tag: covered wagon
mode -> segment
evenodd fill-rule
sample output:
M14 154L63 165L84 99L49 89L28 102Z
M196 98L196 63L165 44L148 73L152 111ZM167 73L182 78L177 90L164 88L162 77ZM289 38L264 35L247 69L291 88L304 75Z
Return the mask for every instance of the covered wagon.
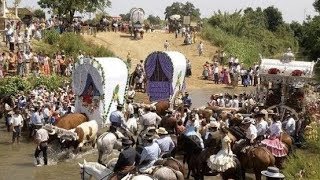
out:
M182 54L178 52L170 51L164 52L154 52L149 55L145 61L145 69L147 84L146 90L150 100L152 102L164 100L168 100L172 103L176 95L185 88L185 77L187 62L186 57Z
M75 94L75 112L85 113L91 121L93 119L97 121L100 127L105 125L109 123L109 119L110 113L116 109L117 104L124 102L124 98L126 91L127 82L128 78L128 70L126 65L121 59L110 57L104 58L83 58L78 60L75 64L74 70L72 76L72 82L73 90Z
M281 59L266 59L262 58L261 61L259 70L261 86L258 88L258 92L260 99L268 108L273 110L278 113L281 113L282 117L286 111L290 111L297 116L297 113L304 112L304 108L306 107L306 103L305 98L306 96L304 87L309 83L314 81L314 67L317 62L313 61L311 62L303 61L299 61L295 60L294 56L290 49L285 53Z

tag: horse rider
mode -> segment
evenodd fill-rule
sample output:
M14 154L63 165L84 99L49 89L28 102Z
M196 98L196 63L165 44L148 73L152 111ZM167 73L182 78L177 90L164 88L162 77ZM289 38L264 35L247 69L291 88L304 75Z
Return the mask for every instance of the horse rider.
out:
M161 121L161 117L156 114L156 113L151 111L151 108L154 109L156 108L154 107L150 107L152 106L147 105L145 108L146 113L145 114L141 116L141 123L143 126L143 130L145 130L149 127L157 127L157 126L160 122Z
M48 146L47 142L49 138L49 136L48 131L40 126L35 127L39 130L36 131L35 140L35 141L37 145L34 156L35 156L37 162L36 166L41 166L40 161L39 155L42 151L44 160L44 165L47 165L48 161L47 160L47 152Z
M153 133L147 133L144 138L145 142L146 140L146 145L143 149L140 156L139 167L139 171L143 173L147 171L149 168L153 166L153 165L158 159L161 153L161 150L159 146L156 142L153 141L154 137L153 138Z
M187 92L185 92L185 94L182 98L182 100L184 104L185 105L190 108L192 104L192 101L190 96L189 98L189 93Z
M295 120L292 115L288 112L286 114L286 118L284 122L283 123L283 127L286 133L287 133L292 137L296 136L295 135L296 124Z
M265 136L268 129L268 123L264 120L265 114L260 111L255 115L256 122L258 123L256 123L257 135L257 140L261 141L261 140L265 139Z
M118 104L117 106L117 110L112 112L110 115L110 118L111 126L118 128L120 128L122 125L125 126L124 120L125 121L124 115L122 111L123 110L123 106L122 104Z
M168 158L166 157L174 156L174 152L173 151L175 147L175 144L172 139L168 134L168 133L165 128L161 127L158 129L156 129L156 131L160 138L154 141L159 145L159 146L161 150L161 155L159 155L163 158Z
M201 148L202 150L204 147L204 145L203 140L200 135L200 134L197 133L197 127L195 125L195 118L193 117L191 117L186 124L186 132L185 130L184 135L188 137L191 136L196 136L198 138L199 142L199 144L198 144Z
M239 145L240 149L242 153L246 153L249 148L254 144L257 137L257 130L255 126L253 125L254 121L255 120L249 117L246 117L242 122L243 127L245 131L245 139L242 139L237 142Z
M127 137L123 137L122 140L122 146L123 150L122 151L119 155L117 162L115 165L114 169L114 173L117 174L118 178L119 179L123 178L123 177L134 169L135 169L136 162L138 162L137 160L139 159L139 155L135 149L131 146L134 143Z
M218 133L219 127L220 129L220 126L219 122L215 121L211 121L208 125L207 123L207 131L204 136L203 138L205 147L207 147L208 144L209 146L210 140L214 135L214 134Z

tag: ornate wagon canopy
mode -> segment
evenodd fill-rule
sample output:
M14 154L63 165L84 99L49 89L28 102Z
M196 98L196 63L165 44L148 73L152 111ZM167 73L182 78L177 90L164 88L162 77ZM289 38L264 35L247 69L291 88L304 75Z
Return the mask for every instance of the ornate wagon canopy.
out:
M96 120L99 125L105 125L109 123L109 117L111 112L115 110L118 103L123 103L126 90L127 83L128 77L128 70L126 65L121 59L112 57L100 57L98 58L84 58L80 59L75 63L75 67L72 76L72 80L73 90L75 94L76 98L75 108L76 112L84 113L88 116L90 120Z
M314 67L316 63L317 62L311 61L313 62L301 61L295 61L294 58L291 59L285 56L284 57L283 59L261 59L260 70L260 75L261 81L268 81L276 83L302 84L307 83L313 81L314 73Z

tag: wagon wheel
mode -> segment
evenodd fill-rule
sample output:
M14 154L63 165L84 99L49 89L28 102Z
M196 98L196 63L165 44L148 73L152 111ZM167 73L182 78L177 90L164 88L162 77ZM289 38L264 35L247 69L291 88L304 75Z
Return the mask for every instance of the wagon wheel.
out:
M279 105L274 105L269 107L269 108L266 109L269 110L273 110L274 113L278 113L280 116L280 120L282 121L286 112L290 112L294 117L295 115L295 119L298 119L298 113L293 109L285 105L283 105L277 104Z

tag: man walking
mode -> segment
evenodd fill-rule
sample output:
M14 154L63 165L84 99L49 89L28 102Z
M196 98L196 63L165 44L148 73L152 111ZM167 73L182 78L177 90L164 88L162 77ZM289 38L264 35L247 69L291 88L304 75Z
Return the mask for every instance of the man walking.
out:
M37 162L36 166L41 166L40 161L40 160L39 156L41 152L43 153L44 163L44 165L47 165L48 161L47 160L47 152L48 146L47 142L49 138L49 134L48 134L47 130L46 130L41 127L40 129L36 131L35 141L37 145L34 156L35 156ZM39 125L38 127L40 127Z

